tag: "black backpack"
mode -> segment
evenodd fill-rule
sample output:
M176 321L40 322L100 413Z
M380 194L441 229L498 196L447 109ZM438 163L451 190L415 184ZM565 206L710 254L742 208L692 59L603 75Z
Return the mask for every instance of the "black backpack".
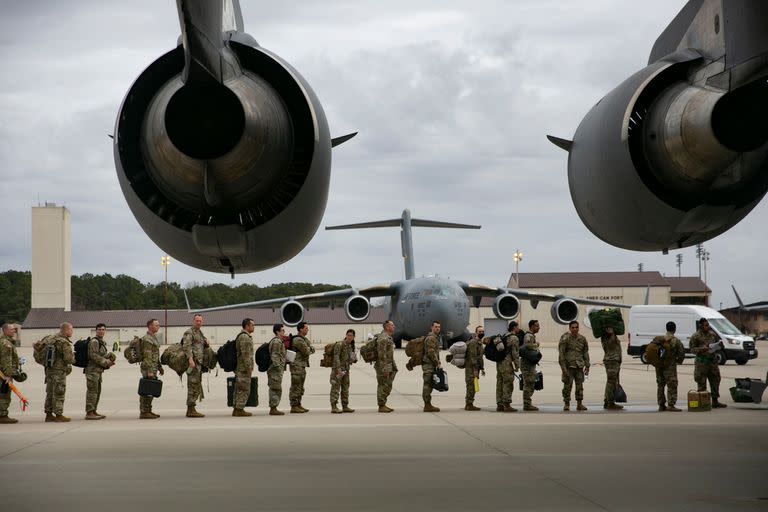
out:
M506 337L496 336L485 346L484 350L484 354L487 359L494 362L498 363L504 360L507 354L506 345ZM495 347L499 342L499 338L505 345L505 350L500 351Z
M77 367L85 368L88 364L89 360L88 353L88 347L91 339L89 336L88 338L79 340L74 344L74 361L73 365Z
M271 365L271 355L269 349L269 341L261 345L255 352L254 358L259 372L266 372Z
M219 365L223 371L230 372L235 371L237 364L237 354L236 341L233 340L228 341L217 350L217 360Z

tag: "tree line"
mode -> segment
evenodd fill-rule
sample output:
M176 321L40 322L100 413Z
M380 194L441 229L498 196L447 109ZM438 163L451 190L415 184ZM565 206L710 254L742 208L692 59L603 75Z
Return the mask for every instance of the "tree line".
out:
M114 276L110 274L96 275L87 273L71 277L71 306L73 310L115 310L164 309L164 283L143 283L132 277L122 274ZM218 283L211 284L190 283L184 288L177 282L167 282L167 309L186 309L184 294L185 288L192 308L204 308L340 289L350 287L346 284L340 285L301 283L294 282L274 284L264 287L252 284L242 284L235 286ZM9 322L22 323L31 308L31 272L8 270L0 274L0 323Z

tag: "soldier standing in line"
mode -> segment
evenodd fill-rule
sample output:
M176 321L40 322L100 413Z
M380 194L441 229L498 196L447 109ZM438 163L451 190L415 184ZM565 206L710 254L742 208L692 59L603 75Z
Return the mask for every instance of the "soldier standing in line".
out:
M242 330L235 339L237 358L235 373L235 387L233 401L233 409L232 416L243 417L247 417L252 416L252 413L245 411L244 408L250 395L251 387L251 380L254 363L254 351L252 338L252 334L255 328L255 322L250 318L246 318L241 322Z
M667 411L676 412L680 412L682 409L676 408L678 379L677 374L677 365L683 363L685 356L685 350L680 340L675 335L677 325L673 322L666 322L666 335L654 339L652 343L657 343L668 344L664 356L655 368L656 372L657 390L657 398L659 406L659 412ZM665 398L665 385L667 388L667 395Z
M377 400L379 413L388 413L393 412L393 409L387 406L387 401L392 389L393 381L398 370L394 358L394 342L392 336L396 325L390 320L388 320L383 323L383 329L376 339L376 346L377 358L374 364L377 378Z
M269 342L268 348L270 356L271 363L267 371L268 379L270 415L284 415L285 413L277 409L281 399L282 391L282 381L286 363L286 348L282 338L284 331L284 325L280 323L273 325L273 337Z
M521 357L521 371L523 379L523 411L538 411L539 409L532 405L532 397L534 390L537 374L536 367L538 363L534 363L528 360L524 357ZM523 350L530 351L538 352L540 347L536 339L536 334L540 331L540 326L538 320L533 319L528 322L529 331L524 336Z
M88 363L83 371L86 381L86 396L85 405L86 413L85 420L100 420L106 417L98 413L97 410L102 388L102 375L103 371L112 367L115 363L115 353L108 352L104 338L106 331L106 324L100 323L95 326L96 335L89 340L88 345Z
M11 388L7 385L13 382L13 378L19 370L19 359L13 338L16 328L14 324L6 323L2 325L2 337L0 337L0 369L5 377L1 382L0 393L0 424L13 424L18 423L18 420L10 417L8 411L11 401Z
M351 413L355 411L349 407L349 390L350 380L349 373L351 361L351 355L355 338L355 333L354 329L348 329L345 336L344 340L335 343L333 350L333 361L330 378L331 389L330 393L331 413ZM338 409L339 394L341 397L342 409Z
M304 386L306 375L306 368L309 367L309 357L316 351L307 337L309 327L307 323L302 321L297 326L297 331L298 335L293 338L292 347L296 354L295 360L290 364L291 380L291 385L289 393L289 398L291 406L291 413L305 413L309 411L301 405L302 398L305 391Z
M604 333L601 337L601 343L603 348L604 354L603 362L606 370L606 383L604 395L604 409L611 410L622 410L623 406L616 404L614 399L616 390L619 384L620 368L622 359L621 348L621 344L612 327L606 327Z
M708 380L712 399L712 408L724 408L728 406L719 401L719 387L721 378L717 361L713 350L719 350L714 344L718 343L717 337L711 329L707 318L700 318L698 331L691 336L689 343L690 350L695 354L695 363L694 378L698 387L698 391L706 391Z
M520 368L519 345L519 335L520 329L517 321L511 321L508 326L508 333L502 338L502 342L497 345L497 350L505 351L505 358L497 364L497 386L496 390L497 408L497 412L517 412L516 408L511 407L511 399L514 387L515 372ZM503 345L500 349L498 345Z
M482 341L485 335L483 326L477 326L473 337L466 343L465 364L465 382L466 386L465 407L465 411L481 411L479 407L474 406L475 390L475 379L479 378L481 372L485 376L483 352L483 345Z
M559 356L558 361L562 372L564 411L570 411L570 398L572 386L575 380L576 386L575 395L578 411L588 410L583 404L583 384L585 375L589 374L590 365L587 340L579 332L579 322L572 320L569 324L569 332L562 335L558 345Z
M439 408L431 404L431 394L433 390L433 376L437 368L441 368L439 353L440 342L439 337L441 326L439 321L433 320L430 333L428 333L424 341L424 352L422 368L423 376L423 383L422 396L424 403L423 412L440 412Z
M195 418L201 418L206 416L196 410L196 402L203 399L204 395L202 385L202 372L203 352L204 348L208 346L208 342L201 330L203 322L203 317L199 314L194 314L192 327L185 331L182 340L182 345L185 355L188 357L189 367L187 371L187 383L188 387L187 400L187 408L186 417Z
M160 330L160 325L158 319L150 319L147 323L147 334L141 338L139 349L141 352L141 359L140 368L142 377L149 379L157 379L158 374L163 375L164 371L160 362L160 344L155 334ZM140 396L139 399L140 412L139 419L156 419L161 416L152 412L153 396Z
M70 418L63 415L63 409L66 391L66 376L71 373L74 360L73 346L70 338L73 333L73 327L71 323L65 322L60 325L60 331L48 344L47 350L52 351L53 358L50 367L45 367L46 398L44 408L46 415L45 422L69 422Z

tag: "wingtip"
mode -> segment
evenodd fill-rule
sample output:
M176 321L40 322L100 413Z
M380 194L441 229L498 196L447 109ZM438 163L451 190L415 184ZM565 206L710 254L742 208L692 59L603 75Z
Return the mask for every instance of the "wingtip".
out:
M562 149L570 153L573 143L573 141L556 137L551 135L547 135L547 139L553 144Z
M358 133L359 132L354 132L352 133L337 137L331 139L331 147L334 148L342 144L355 137Z

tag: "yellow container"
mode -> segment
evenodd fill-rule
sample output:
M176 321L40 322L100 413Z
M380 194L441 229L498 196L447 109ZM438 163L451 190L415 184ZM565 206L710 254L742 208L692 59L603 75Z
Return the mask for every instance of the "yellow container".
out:
M690 390L687 395L688 401L688 411L694 412L707 411L711 411L712 405L711 394L707 391L700 391Z

